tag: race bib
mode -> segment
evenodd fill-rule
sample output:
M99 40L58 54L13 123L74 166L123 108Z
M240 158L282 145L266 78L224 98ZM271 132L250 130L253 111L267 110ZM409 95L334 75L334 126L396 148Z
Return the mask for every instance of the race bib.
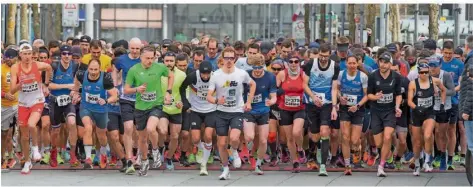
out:
M197 94L198 98L204 101L208 100L206 99L208 92L207 90L204 90L196 92L199 94Z
M263 101L263 99L262 94L257 94L259 95L255 95L253 99L252 103L259 103Z
M388 103L392 103L393 101L393 93L389 93L391 94L383 94L383 95L379 100L378 98L377 103L384 104Z
M145 92L141 94L141 100L145 102L151 102L156 101L156 92Z
M285 99L285 106L290 107L299 107L301 102L301 100L300 96L287 96L286 94Z
M346 96L347 100L347 105L350 106L354 106L358 103L358 99L357 101L358 97L355 95L350 95L346 94L348 95L343 95Z
M61 95L56 97L56 101L57 105L61 107L61 106L65 106L72 102L72 100L70 96L68 95Z
M432 106L433 105L433 101L432 97L427 97L429 98L417 98L417 104L422 107L426 107L427 108Z
M435 96L435 103L441 103L441 97L439 96Z
M91 94L86 92L85 94L86 96L86 102L93 104L97 104L100 97L100 94Z
M173 96L171 96L171 101L168 105L167 103L167 106L172 106L175 102L175 100Z
M29 93L34 92L39 90L39 86L37 82L35 80L35 82L27 84L23 84L22 87L22 92L25 93Z

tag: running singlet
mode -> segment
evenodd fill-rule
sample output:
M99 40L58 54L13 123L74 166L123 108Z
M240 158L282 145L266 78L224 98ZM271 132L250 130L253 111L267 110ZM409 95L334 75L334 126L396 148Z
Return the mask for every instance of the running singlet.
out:
M430 111L434 110L433 109L434 103L434 85L431 77L429 77L429 88L425 89L422 89L420 86L419 79L417 79L415 80L416 88L413 101L416 105L417 106L425 108Z
M439 112L441 103L441 98L440 89L436 86L439 89L435 89L438 91L435 93L434 110ZM446 110L451 109L452 105L452 96L447 96L445 101L444 108ZM445 83L444 76L448 76L448 73L442 70L440 70L439 78L442 82L445 86L446 85Z
M361 71L357 71L355 78L353 80L349 80L347 77L347 71L343 71L340 83L340 88L341 94L347 98L347 105L350 106L354 106L360 102L364 95L363 88L363 84L361 78Z
M459 77L463 72L464 68L464 64L459 60L455 58L454 58L449 62L445 62L444 63L443 58L441 58L441 70L443 70L449 73L450 73L451 76L453 80L455 86L458 86L459 84ZM459 103L458 96L458 92L456 95L451 97L452 99L452 104L456 105L457 104Z
M216 98L217 100L223 96L225 99L225 103L222 105L217 105L217 110L230 113L240 112L242 113L244 108L243 91L243 84L250 84L251 79L247 72L238 68L234 68L233 72L229 74L225 73L220 69L214 72L214 73L210 79L209 90L216 90Z
M303 82L303 73L302 69L299 73L299 75L295 80L291 78L290 78L289 74L288 69L283 70L285 71L286 76L285 80L281 83L280 87L284 90L284 94L283 94L277 99L280 100L279 104L279 108L283 110L290 111L298 111L303 110L305 109L305 105L303 104L302 99L304 93Z
M177 114L181 113L182 109L183 108L180 109L176 107L176 103L181 102L181 96L179 92L179 89L182 83L185 79L186 78L186 74L180 70L176 68L174 68L173 72L174 76L174 80L172 88L171 101L172 102L168 105L164 105L163 107L163 111L168 114ZM161 77L161 79L162 93L166 93L168 86L168 78L166 77Z
M339 68L335 66L336 64L335 62L330 60L327 69L323 70L319 65L318 59L314 59L314 60L308 63L304 67L304 71L309 77L309 84L308 82L309 87L313 93L323 101L323 104L331 103L332 98L331 94L332 84L333 80L337 80L339 72ZM305 92L304 95L306 103L314 105L314 101Z
M135 59L131 59L128 55L121 55L120 57L116 58L114 66L118 71L122 71L122 79L125 80L128 74L129 69L135 65L141 62L140 58ZM124 88L122 85L121 90L120 98L126 100L131 101L135 101L136 99L136 93L130 94L124 94Z
M2 63L1 68L1 88L2 92L6 92L5 93L10 91L11 77L11 67L6 64L7 63ZM14 95L16 99L12 101L5 98L2 98L1 101L1 106L4 107L10 107L18 105L18 92L14 94Z
M59 62L53 64L53 67L56 66L56 68L54 72L53 78L51 82L57 84L73 84L74 82L74 78L75 74L74 70L76 69L75 64L72 63L74 62L70 62L69 67L63 71L63 67L61 63ZM69 95L71 90L67 89L59 89L57 90L51 90L51 95L56 96L56 102L58 106L65 106L72 102L72 98Z
M144 93L136 93L136 97L135 108L139 110L146 110L151 109L156 106L162 106L164 102L164 98L163 93L161 89L161 77L167 77L169 72L167 67L161 63L152 63L150 67L146 69L144 69L141 63L135 65L130 69L126 78L126 84L128 84L132 87L137 87L146 84L146 89Z
M200 71L198 70L188 75L190 76L188 76L185 80L190 79L196 78L195 83L191 80L189 84L190 91L189 94L189 102L191 106L191 110L195 112L203 113L207 113L212 112L216 110L216 105L211 103L207 101L206 97L207 97L209 85L210 81L204 82L201 77L200 75ZM213 72L211 76L212 78L213 74Z
M31 62L31 68L30 72L25 72L22 68L22 63L17 64L19 68L18 71L18 77L19 81L18 82L21 86L19 96L19 106L30 107L36 104L45 102L45 99L42 88L42 81L41 74L39 70L36 62Z
M395 109L395 100L396 96L401 95L401 91L400 76L397 72L390 71L390 75L385 79L381 76L379 69L369 75L368 82L368 88L367 93L375 95L379 92L382 91L383 96L379 99L375 101L371 101L370 104L371 109L374 109L380 111L389 111Z
M276 85L276 77L271 73L267 71L265 71L263 76L259 78L257 78L253 77L252 72L253 71L248 71L248 73L252 79L256 82L256 90L253 98L251 114L266 114L270 111L270 107L266 106L266 100L271 98L270 97L270 93L276 93L277 90ZM244 93L244 100L246 101L249 93Z
M100 75L98 81L94 82L89 81L88 76L88 72L87 70L84 74L82 84L81 103L80 108L81 106L81 110L84 109L90 110L90 111L99 113L103 113L107 112L107 108L99 104L98 100L101 98L105 100L107 99L106 96L106 91L104 87L103 76L104 78L104 72L100 72Z
M109 103L105 104L107 105L107 109L108 113L121 114L120 105L118 101L114 103ZM122 85L121 85L114 87L119 91L118 95L120 95ZM108 99L108 95L106 91L106 93Z

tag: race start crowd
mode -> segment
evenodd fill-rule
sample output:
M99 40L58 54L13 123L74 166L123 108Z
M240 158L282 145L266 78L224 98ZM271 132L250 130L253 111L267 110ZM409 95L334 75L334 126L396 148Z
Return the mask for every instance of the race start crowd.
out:
M302 164L319 172L319 176L327 176L327 167L343 167L345 175L352 175L352 169L377 166L377 176L386 177L385 169L401 169L406 162L417 177L421 171L430 172L435 168L442 170L455 170L454 161L464 165L467 146L473 151L473 40L473 36L467 37L464 47L455 47L452 41L445 41L439 48L436 41L429 39L410 44L395 42L383 47L368 47L350 43L350 39L344 36L337 38L335 46L318 39L310 44L299 45L292 39L280 38L274 43L251 37L247 42L237 41L231 45L227 36L223 42L206 36L184 43L167 39L160 42L148 42L135 38L108 43L104 40L92 40L88 35L77 38L69 38L64 42L51 40L46 46L43 40L37 39L31 44L25 41L2 48L1 89L2 171L8 171L20 161L22 174L29 174L35 162L56 167L67 162L73 167L94 168L119 167L120 172L133 175L137 166L139 176L146 176L150 167L157 168L164 164L166 169L173 170L175 162L185 167L195 164L200 164L200 175L208 175L207 165L219 160L222 167L220 181L230 178L229 164L237 169L248 162L256 174L263 175L262 163L275 168L280 162L293 164L293 172L298 173Z

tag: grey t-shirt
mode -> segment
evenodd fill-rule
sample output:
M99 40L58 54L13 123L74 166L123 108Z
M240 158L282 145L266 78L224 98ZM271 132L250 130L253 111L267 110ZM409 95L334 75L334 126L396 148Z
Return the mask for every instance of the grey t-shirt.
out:
M233 72L229 74L225 73L220 69L214 72L214 73L210 79L209 90L215 90L217 99L221 98L222 96L225 97L225 103L222 105L217 105L217 110L219 111L232 113L237 112L243 112L244 103L243 96L243 84L249 84L252 79L250 77L248 73L244 70L237 68L235 68Z

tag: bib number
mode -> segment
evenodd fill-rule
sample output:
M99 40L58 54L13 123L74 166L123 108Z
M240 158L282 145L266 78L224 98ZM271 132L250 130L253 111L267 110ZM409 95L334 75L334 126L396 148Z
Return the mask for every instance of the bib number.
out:
M286 94L285 99L285 106L290 107L299 107L301 102L301 100L300 96L287 96Z
M171 97L171 102L166 106L170 106L174 105L175 101L174 97L172 95Z
M229 89L228 91L228 95L225 99L225 104L222 106L229 107L235 107L236 105L236 89Z
M100 94L91 94L86 92L85 95L86 93L86 102L93 104L98 104L98 101L100 97Z
M350 106L355 106L358 102L357 98L358 99L359 98L355 95L345 95L347 99L347 105Z
M377 103L384 104L388 103L392 103L393 101L393 93L389 93L391 94L383 94L383 95L379 100L378 98Z
M156 93L154 92L145 92L141 94L141 100L145 102L151 102L156 101Z
M28 93L35 92L39 90L39 86L37 82L35 80L35 82L28 84L23 84L22 87L22 92L24 93Z
M424 107L431 107L433 105L433 101L432 97L427 97L429 98L418 98L418 102L417 102L419 106Z
M72 100L70 96L68 95L61 95L56 97L56 101L57 105L61 107L64 106L65 106L72 102Z
M253 99L252 103L259 103L263 101L262 96L262 94L257 94L259 95L255 95Z

